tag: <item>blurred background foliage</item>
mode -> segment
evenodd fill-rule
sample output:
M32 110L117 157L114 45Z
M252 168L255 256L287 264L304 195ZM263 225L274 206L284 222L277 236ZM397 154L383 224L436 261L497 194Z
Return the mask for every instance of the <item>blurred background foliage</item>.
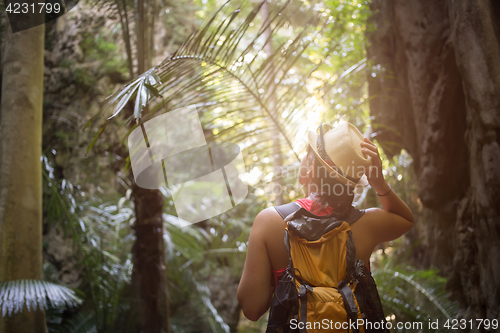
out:
M44 109L43 167L45 280L73 288L83 302L67 307L50 307L46 314L49 332L140 332L138 296L131 283L134 209L131 199L131 182L125 175L128 169L126 142L129 124L137 117L130 112L115 117L112 123L97 117L90 129L82 132L86 122L105 106L103 99L137 76L129 74L124 40L120 36L120 23L113 2L94 4L82 0L73 14L47 26L46 93ZM276 90L277 96L287 96L287 101L275 116L294 149L281 141L282 166L273 165L269 118L247 100L249 95L230 85L218 95L230 94L225 105L200 104L201 118L208 139L237 142L243 148L250 194L241 204L217 217L182 228L176 222L173 203L166 194L164 208L164 254L167 278L171 332L260 332L265 330L266 315L257 322L250 322L241 315L236 299L236 289L245 259L246 245L253 220L260 210L273 205L276 195L273 191L276 179L281 178L285 187L284 202L303 197L296 174L305 145L300 139L306 128L324 122L350 121L369 137L376 140L368 107L367 77L380 73L366 61L366 41L367 22L370 12L367 1L353 0L306 1L291 0L284 10L279 29L272 30L273 49L282 52L280 45L290 45L300 33L308 44L294 59ZM430 318L454 318L458 307L446 297L445 281L436 270L419 270L407 265L407 254L420 239L417 229L400 239L381 245L372 257L372 265L387 317L391 321L426 321ZM206 23L224 3L218 0L198 0L191 2L157 1L158 19L154 36L154 52L152 64L156 65L174 53L189 36ZM411 157L403 150L398 156L383 159L384 175L391 186L411 208L418 223L421 206L416 195L418 185L413 171ZM179 106L193 95L200 94L199 90L167 98L151 104L151 112L162 113L162 105ZM261 25L263 17L257 16L235 49L241 53ZM200 62L191 68L192 72L201 70L208 79L201 85L227 84L223 79L203 72L210 64ZM359 208L381 206L373 190L367 188ZM231 1L223 8L225 17L241 6L251 8L259 3ZM254 61L262 67L269 55L256 52ZM108 125L91 149L87 152L103 123ZM272 1L271 11L284 6L286 2ZM77 29L78 34L61 33L61 27ZM63 42L71 46L72 54L64 53ZM375 141L380 148L395 143ZM236 17L236 25L243 24L242 17ZM261 38L256 40L261 50L264 42ZM134 16L128 13L132 25Z

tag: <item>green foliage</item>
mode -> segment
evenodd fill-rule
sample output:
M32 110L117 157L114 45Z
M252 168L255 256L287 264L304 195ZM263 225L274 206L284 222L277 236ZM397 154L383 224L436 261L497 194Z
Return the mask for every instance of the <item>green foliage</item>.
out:
M366 75L372 75L365 54L367 19L370 14L367 1L330 0L325 2L295 1L271 6L271 23L274 54L268 57L264 51L264 30L270 22L264 22L261 5L234 1L228 3L211 18L202 11L195 13L198 18L207 18L205 25L160 64L143 73L109 98L110 102L102 113L109 119L117 119L129 101L135 102L133 115L127 121L142 123L163 113L188 105L197 105L204 128L210 133L209 140L238 142L245 152L247 171L257 170L260 174L248 198L235 208L208 221L182 228L176 222L172 202L166 202L165 229L167 272L173 331L194 331L193 326L209 326L214 331L226 331L227 327L211 303L206 281L215 270L228 266L236 278L241 272L252 221L259 211L273 203L268 191L262 189L278 176L276 170L270 170L272 152L270 142L274 136L280 136L285 163L290 166L304 146L301 140L307 128L323 121L347 120L362 128L370 126ZM56 219L72 238L85 270L83 287L89 296L80 312L61 323L62 327L71 327L71 331L94 331L111 332L133 327L135 322L127 320L137 314L138 305L131 290L131 271L130 252L133 236L129 228L133 220L133 211L129 196L104 201L98 198L74 198L72 185L47 177L47 183L53 183L46 201L48 215ZM393 267L389 264L375 273L386 311L397 320L423 320L455 312L443 295L444 281L433 271L416 271L408 267ZM397 159L384 162L385 172L395 190L409 200L416 184L409 168L412 160L404 152ZM117 46L101 38L91 39L88 35L82 44L88 60L105 59L104 71L126 73L119 57L110 58ZM170 31L175 22L184 21L184 26L175 28L187 32L194 24L183 15L169 18L165 25ZM82 84L89 87L94 83L82 69L76 69L75 74ZM286 199L296 199L299 195L299 190L287 193ZM284 176L285 184L296 183L296 176ZM276 111L270 108L272 95L276 96ZM172 33L173 45L179 43L182 38ZM216 9L218 1L209 1L208 8ZM104 130L105 124L90 145L89 150ZM175 2L170 9L189 5ZM379 203L371 196L370 207Z
M59 67L62 68L71 68L76 65L76 61L72 60L64 59L63 58L59 64Z
M59 181L55 179L51 165L45 156L44 161L44 184L45 191L44 210L51 227L62 228L72 240L83 270L81 289L86 295L84 302L79 311L69 316L53 310L49 316L51 332L132 332L137 325L139 304L133 291L132 275L131 249L134 238L131 226L134 220L134 212L130 199L131 190L127 190L127 196L106 202L96 197L75 196L75 187L66 180ZM210 236L201 228L195 225L180 228L176 217L164 214L166 243L165 254L167 268L170 304L173 309L187 304L191 312L189 324L193 324L193 318L197 318L196 325L210 327L216 332L229 330L210 300L204 277L198 273L198 268L206 263L205 253L209 247ZM173 320L180 328L188 323L176 319L176 315L180 317L185 314L173 312ZM50 265L46 268L46 277L55 276Z
M318 64L310 62L306 69L302 56L309 45L319 35L320 27L305 24L302 30L282 44L277 46L272 57L263 57L264 47L263 38L265 30L269 23L274 24L273 31L287 30L287 21L278 13L285 10L287 5L274 9L270 14L271 22L264 22L260 16L261 3L254 7L247 3L237 4L231 3L236 9L232 10L231 5L226 5L175 52L159 65L151 69L110 97L108 117L112 118L121 112L128 100L135 98L134 118L142 122L162 113L187 105L197 105L202 113L206 123L238 110L238 122L229 122L223 131L216 131L214 126L214 139L237 142L246 141L247 145L258 138L274 124L293 154L292 136L299 124L291 120L296 113L306 111L295 107L304 101L302 97L307 98L306 88L301 84L292 84L293 68L299 61L306 72L313 73ZM278 102L277 109L290 115L284 123L276 115L276 111L269 109L269 98L276 98ZM146 83L155 86L161 98L156 97ZM311 10L310 16L319 23L318 14ZM148 114L144 116L142 112L146 104L150 106ZM148 82L155 74L158 78L153 82Z
M76 82L80 84L85 89L92 89L101 76L109 76L116 80L122 81L127 75L127 68L122 55L118 47L115 43L108 40L111 37L99 36L85 36L80 44L84 57L85 64L75 65L74 61L62 60L59 66L63 68L71 68ZM88 67L91 65L95 66L96 61L100 65L96 68Z
M210 273L206 274L209 270L213 273L212 261L208 255L211 241L215 238L197 225L189 225L182 227L178 224L178 218L170 215L164 215L166 231L165 235L166 245L165 254L167 267L169 292L171 312L172 325L181 331L182 327L188 331L197 331L201 326L209 327L214 332L229 332L229 328L211 302L210 295L206 282Z
M428 331L428 320L434 321L437 320L444 322L448 319L455 318L458 313L459 309L458 303L449 300L448 295L445 290L446 279L438 275L438 270L434 269L430 269L418 270L410 266L396 265L393 257L384 260L382 266L374 270L373 275L377 285L384 309L385 314L395 328L397 322L423 322L424 331ZM394 330L397 332L413 331L411 330Z
M80 288L87 295L83 307L89 314L69 319L73 320L92 318L92 322L87 325L96 326L99 331L111 332L118 319L118 313L123 310L119 302L127 284L130 283L131 265L130 253L132 236L129 223L133 215L133 211L128 200L119 201L118 204L102 203L100 199L95 197L85 200L74 196L77 192L71 183L66 180L59 181L54 178L53 170L48 160L44 157L44 208L50 227L60 228L73 240L74 248L83 270L82 274L83 280ZM67 321L63 320L61 325L66 325Z
M62 325L60 321L57 325L48 325L49 332L54 333L98 333L94 316L94 312L79 312L71 318L67 320Z
M75 78L75 81L85 88L90 88L96 84L97 80L98 79L94 76L89 74L87 70L81 67L75 67L73 70L73 74Z

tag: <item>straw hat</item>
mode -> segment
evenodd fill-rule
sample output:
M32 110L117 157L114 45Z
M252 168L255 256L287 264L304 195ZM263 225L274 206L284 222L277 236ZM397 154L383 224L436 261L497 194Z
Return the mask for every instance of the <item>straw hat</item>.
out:
M330 176L347 185L354 186L359 182L364 173L364 168L371 165L371 161L361 150L360 144L363 140L363 136L357 128L348 122L343 122L333 128L327 124L322 124L317 132L309 131L308 136L309 143L313 151L320 162L326 169Z

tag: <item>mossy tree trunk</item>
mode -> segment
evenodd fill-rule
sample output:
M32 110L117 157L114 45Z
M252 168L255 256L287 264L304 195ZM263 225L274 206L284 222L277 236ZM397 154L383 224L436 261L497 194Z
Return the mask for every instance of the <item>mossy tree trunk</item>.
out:
M416 249L414 260L422 266L436 266L449 278L448 287L461 305L463 318L500 319L500 222L500 58L500 2L493 0L456 0L442 1L372 0L374 31L369 34L368 56L375 66L371 70L376 76L370 75L369 84L371 99L370 107L376 123L384 125L374 129L380 131L379 140L397 142L412 155L419 184L419 197L423 205L420 223L424 242ZM385 151L390 155L397 153L397 149ZM385 125L397 131L388 131Z
M0 282L24 279L42 279L42 182L41 157L44 54L44 40L45 24L13 34L7 22L2 61L2 83L0 150ZM45 315L43 311L25 311L24 313L0 319L0 331L7 333L46 333Z

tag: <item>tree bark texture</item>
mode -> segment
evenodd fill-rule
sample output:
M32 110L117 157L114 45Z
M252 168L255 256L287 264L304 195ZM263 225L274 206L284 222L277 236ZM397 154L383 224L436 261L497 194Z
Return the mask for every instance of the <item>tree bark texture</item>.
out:
M374 29L368 33L370 43L367 52L373 67L369 76L370 107L378 140L398 143L397 148L384 151L390 156L398 153L399 149L404 148L412 155L419 184L419 197L423 206L421 223L425 229L423 242L417 259L423 267L436 266L449 278L447 286L461 305L463 318L500 319L500 209L498 205L500 198L500 2L492 0L371 0L373 15L370 22Z
M135 213L136 219L134 227L136 238L132 251L133 253L133 278L139 294L139 304L141 316L142 333L151 333L168 332L168 313L166 275L166 271L164 263L163 226L162 214L163 212L163 196L159 190L144 189L134 184L132 193L135 207Z
M44 52L44 24L39 26L13 34L7 22L6 27L6 37L2 54L3 62L2 84L0 150L0 282L24 279L42 279L42 180L41 159ZM8 333L29 333L46 332L45 315L43 311L29 311L25 309L23 313L0 319L0 331Z
M159 190L143 189L133 182L132 195L135 207L135 222L134 227L136 238L132 251L133 257L133 280L138 292L140 308L142 333L151 333L170 332L167 290L167 279L164 255L163 224L163 196ZM145 0L135 0L136 12L136 35L137 75L143 74L151 65L151 47L148 42L151 38L152 27L147 24L150 18L146 15L151 8L151 1ZM147 105L141 113L145 114L149 111Z
M135 0L136 12L136 23L136 47L138 67L137 74L139 75L145 72L146 68L146 62L147 56L146 54L147 50L146 45L147 40L146 27L147 27L145 13L146 10L145 5L145 0Z

